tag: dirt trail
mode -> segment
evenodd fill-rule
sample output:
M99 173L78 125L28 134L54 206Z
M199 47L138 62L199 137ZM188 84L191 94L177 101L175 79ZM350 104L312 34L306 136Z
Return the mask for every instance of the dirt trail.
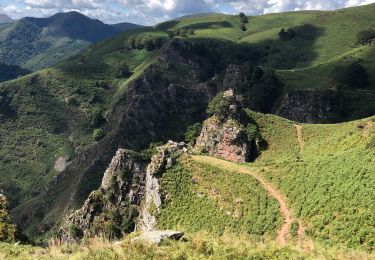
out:
M304 147L304 142L303 138L302 133L303 126L301 125L299 125L295 124L294 126L296 129L297 134L297 138L300 149L300 151L302 151Z
M278 231L277 236L277 242L280 244L286 244L288 235L292 224L294 219L290 211L287 206L284 198L281 193L270 184L264 179L260 175L256 174L254 170L247 166L241 165L223 160L211 157L205 156L192 156L193 160L211 165L228 170L235 171L250 175L262 184L264 188L268 191L271 196L277 200L280 206L280 211L284 218L284 223ZM302 225L301 221L298 220L299 227L298 232L298 239L302 240L304 233L305 228Z

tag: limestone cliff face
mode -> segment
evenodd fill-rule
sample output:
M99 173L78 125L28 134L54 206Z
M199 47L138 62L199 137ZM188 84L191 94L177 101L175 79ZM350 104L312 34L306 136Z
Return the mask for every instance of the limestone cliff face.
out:
M157 222L154 213L161 206L162 200L159 190L158 180L164 171L173 165L177 157L182 153L187 151L184 143L177 143L170 141L165 145L157 148L158 152L152 158L149 164L136 156L134 152L127 150L119 149L104 174L101 186L98 190L93 191L80 209L69 215L59 232L60 239L64 241L74 241L86 237L101 235L111 238L118 238L135 230L137 221L140 230L149 231L156 229Z
M159 182L158 181L164 171L168 169L174 165L178 156L187 151L185 143L178 143L170 141L165 145L158 148L158 153L152 157L151 163L148 165L146 173L145 201L142 209L141 216L139 223L139 229L143 231L154 231L157 225L157 220L155 215L159 209L162 203L162 198L160 192Z
M140 205L144 192L146 175L145 174L147 163L142 160L137 158L132 151L119 149L104 174L101 186L98 190L93 191L89 196L82 207L69 216L59 232L59 237L65 241L69 241L91 236L96 235L104 235L108 237L119 237L128 232L131 232L135 228L134 218L138 215L137 206Z
M293 91L287 94L282 101L282 102L276 113L278 115L285 118L289 119L293 121L304 123L325 123L334 122L337 120L336 118L339 111L340 99L337 92L333 90L296 90L298 91Z

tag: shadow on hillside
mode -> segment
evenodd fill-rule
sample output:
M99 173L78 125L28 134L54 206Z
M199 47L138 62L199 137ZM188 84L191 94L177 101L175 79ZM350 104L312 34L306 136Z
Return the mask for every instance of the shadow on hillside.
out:
M302 25L290 28L289 29L291 32L289 36L286 28L284 35L280 32L277 40L265 40L256 44L257 48L262 51L262 57L259 61L259 65L266 67L270 67L274 69L290 69L307 67L311 65L314 60L318 57L318 53L314 49L317 39L324 34L324 29L308 24Z
M226 28L230 28L234 26L229 22L227 21L222 21L220 22L205 22L193 24L186 27L186 28L191 29L211 29Z

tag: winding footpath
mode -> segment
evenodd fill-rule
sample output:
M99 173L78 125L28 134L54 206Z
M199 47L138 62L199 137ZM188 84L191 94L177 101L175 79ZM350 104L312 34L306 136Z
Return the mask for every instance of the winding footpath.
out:
M268 192L271 196L277 200L280 206L280 211L284 219L284 223L278 231L277 234L277 242L282 245L286 244L288 235L290 231L291 225L295 220L293 217L291 212L288 208L285 200L281 193L269 183L262 177L255 172L257 171L249 167L244 165L240 165L235 163L207 156L192 156L193 160L203 163L207 164L227 170L234 171L250 175L258 181ZM302 222L298 219L297 221L299 225L298 234L298 239L301 240L304 235L305 228L302 226Z

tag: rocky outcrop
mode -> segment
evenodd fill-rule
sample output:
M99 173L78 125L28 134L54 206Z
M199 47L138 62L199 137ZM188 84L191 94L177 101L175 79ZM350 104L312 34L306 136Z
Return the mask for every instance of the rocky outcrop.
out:
M162 200L158 181L162 174L164 172L175 164L177 156L178 158L183 152L187 152L187 149L185 143L178 143L170 141L165 145L157 148L158 153L153 156L150 164L148 165L146 175L145 202L144 207L143 207L139 224L139 229L147 232L152 231L156 228L157 224L156 216L155 215L158 211L162 203Z
M249 136L248 128L254 129L254 133L257 132L257 127L248 117L237 99L233 89L231 89L223 93L223 98L228 102L228 114L224 117L219 115L215 115L204 122L201 133L197 140L195 147L195 151L206 153L212 156L239 163L243 162L247 162L251 160L253 156L254 150L257 150L256 143L257 134L255 133L254 136Z
M93 191L85 202L81 209L77 210L69 216L62 227L59 231L59 238L64 241L74 241L86 237L101 235L111 238L118 238L135 230L137 217L139 216L139 229L143 231L151 231L155 229L157 224L155 214L161 205L162 199L159 190L159 185L158 180L164 171L171 167L175 162L177 157L187 150L184 143L178 143L170 141L166 145L158 147L157 152L152 158L150 163L148 164L133 152L128 150L119 149L104 174L101 186L98 190ZM144 207L140 208L141 203Z
M212 156L235 162L249 162L251 151L251 145L248 140L246 130L244 127L235 120L231 119L223 122L218 118L214 116L204 122L201 134L198 138L195 147L196 151L207 153Z
M114 102L112 111L108 111L108 126L109 131L106 137L92 145L81 150L71 162L50 184L37 200L28 202L28 207L24 207L15 214L18 224L24 229L30 230L34 234L39 234L61 226L63 220L62 217L81 207L91 192L99 188L105 171L118 147L126 147L133 150L141 150L147 148L153 142L166 142L171 139L180 140L187 127L197 122L203 121L206 116L206 108L209 101L216 92L215 88L199 81L199 57L183 51L190 43L181 39L173 39L164 46L153 64L149 66L136 78L127 84ZM34 214L34 209L38 209L38 214ZM185 73L180 73L182 68Z
M133 241L138 242L143 242L155 244L159 244L166 239L179 240L184 236L184 233L182 232L170 230L167 230L163 231L152 231L146 232L139 236L133 239Z
M93 191L85 202L82 208L76 211L68 217L64 225L59 232L59 237L64 241L71 241L86 237L97 235L103 235L109 237L119 237L126 233L133 231L135 226L134 219L138 214L137 209L141 202L144 193L145 183L145 175L147 163L141 159L137 158L134 152L127 150L119 149L104 174L101 186L98 190Z
M322 123L335 122L338 112L339 114L340 99L337 91L331 90L308 90L299 90L293 91L287 94L282 101L280 106L276 113L276 114L280 116L297 122L304 123Z

